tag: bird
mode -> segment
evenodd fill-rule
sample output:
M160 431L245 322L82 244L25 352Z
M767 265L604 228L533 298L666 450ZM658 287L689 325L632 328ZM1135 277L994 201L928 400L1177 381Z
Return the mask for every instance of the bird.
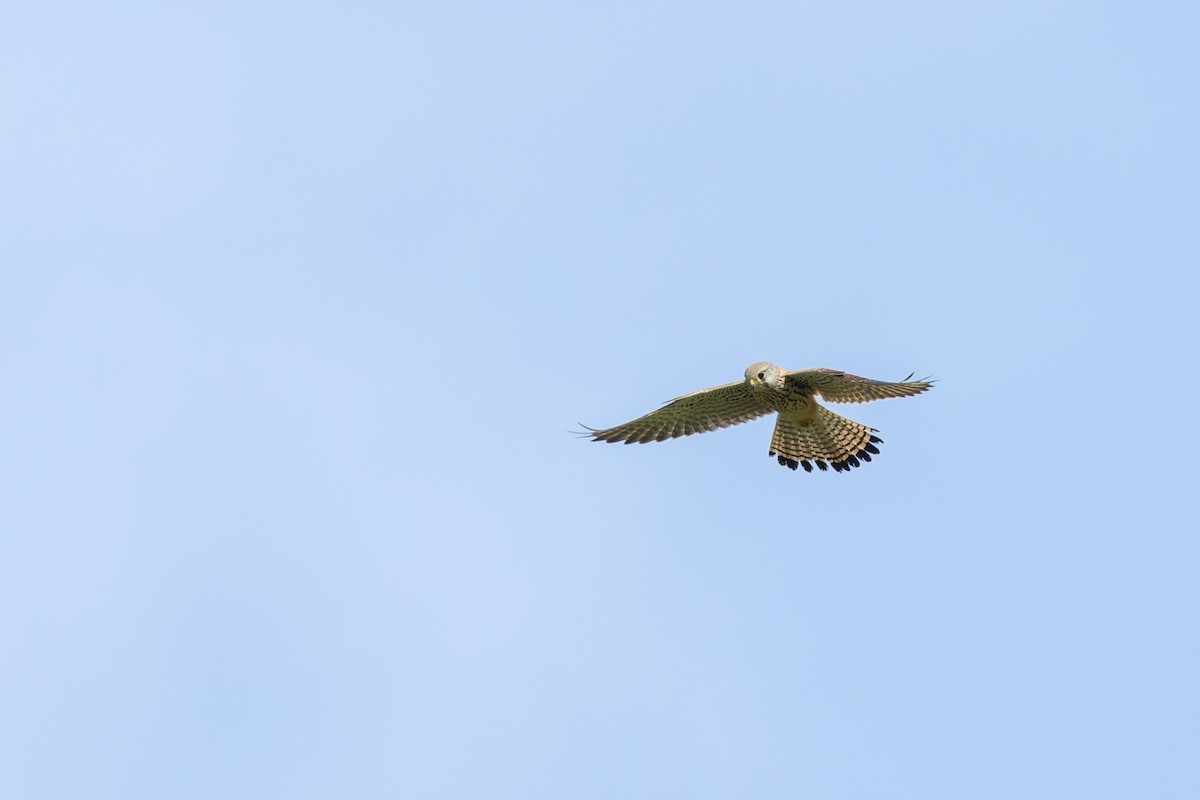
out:
M878 381L823 367L790 372L764 360L747 366L743 380L693 392L671 400L661 408L625 424L603 430L584 426L591 441L630 444L662 441L741 424L772 413L778 414L768 454L782 466L812 473L814 465L822 471L848 472L879 454L877 430L834 413L817 402L818 397L833 403L863 403L882 399L913 396L929 390L935 382L929 379L911 381L912 375L899 382Z

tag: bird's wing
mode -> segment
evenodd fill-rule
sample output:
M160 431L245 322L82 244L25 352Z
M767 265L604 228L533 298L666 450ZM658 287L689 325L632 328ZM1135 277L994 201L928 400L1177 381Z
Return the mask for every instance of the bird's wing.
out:
M718 429L745 422L770 413L774 410L754 395L745 382L740 381L699 391L679 397L655 411L628 423L604 430L587 428L594 441L640 443L665 440Z
M889 398L914 396L932 388L932 382L926 380L918 381L905 380L898 382L878 381L826 368L816 368L788 373L785 380L795 385L806 387L816 392L828 401L838 403L860 403Z

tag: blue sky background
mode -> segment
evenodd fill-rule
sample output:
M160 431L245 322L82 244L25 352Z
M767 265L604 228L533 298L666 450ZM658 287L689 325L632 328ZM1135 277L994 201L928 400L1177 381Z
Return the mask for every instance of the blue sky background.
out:
M0 795L17 798L728 798L1192 798L1200 796L1200 650L1195 447L1200 107L1200 15L1192 3L515 4L112 3L8 4L0 14L0 486ZM883 455L851 475L791 473L768 458L769 421L645 448L588 444L567 431L624 422L681 393L733 380L760 358L791 368L829 366L883 379L932 374L941 383L921 398L837 409L882 431Z

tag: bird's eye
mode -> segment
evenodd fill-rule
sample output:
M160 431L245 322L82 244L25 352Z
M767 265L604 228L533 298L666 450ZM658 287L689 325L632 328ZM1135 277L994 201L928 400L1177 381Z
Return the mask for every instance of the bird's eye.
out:
M760 372L757 376L759 380L763 380L765 378L765 374L764 372Z

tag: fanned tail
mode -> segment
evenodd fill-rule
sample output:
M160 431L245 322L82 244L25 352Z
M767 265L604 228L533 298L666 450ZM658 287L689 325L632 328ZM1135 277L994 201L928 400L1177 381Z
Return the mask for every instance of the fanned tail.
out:
M790 418L782 413L778 417L771 444L770 455L777 457L779 464L794 470L801 466L808 472L812 472L814 463L822 471L832 467L836 472L848 471L872 460L872 456L880 452L876 445L883 443L874 429L836 414L820 406L815 418Z

